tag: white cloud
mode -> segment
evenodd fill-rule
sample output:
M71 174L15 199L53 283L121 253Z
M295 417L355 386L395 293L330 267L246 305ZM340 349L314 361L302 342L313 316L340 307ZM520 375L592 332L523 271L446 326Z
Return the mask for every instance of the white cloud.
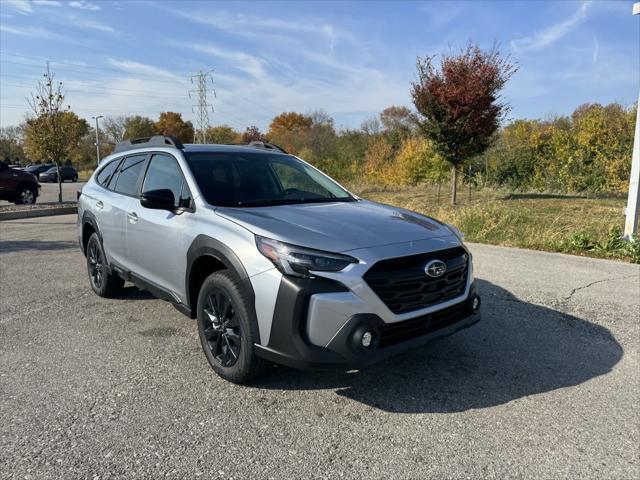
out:
M255 78L265 78L265 73L262 60L255 56L242 52L220 48L211 44L203 44L172 41L166 42L173 46L190 49L199 52L215 56L222 59L228 60L232 63L234 67L247 73Z
M83 10L96 11L101 10L101 7L99 5L88 2L85 0L76 0L78 1L73 1L69 2L69 6L73 8L75 8Z
M339 115L341 119L356 123L391 104L407 103L409 80L395 78L376 69L344 60L340 60L331 55L309 49L299 48L294 59L270 51L271 56L279 59L275 62L265 54L258 56L208 43L199 43L168 41L170 46L202 53L215 57L213 79L217 94L212 122L216 124L227 122L237 128L243 128L253 123L264 129L274 116L286 110L305 112L321 107L333 115ZM191 58L190 54L184 54L185 58ZM282 58L288 58L288 63Z
M41 27L22 27L12 26L2 23L4 24L0 24L0 31L7 33L35 38L57 39L59 40L64 39L64 37L56 33Z
M552 25L545 29L536 33L535 35L514 40L511 43L513 50L519 52L530 50L538 50L552 45L572 31L586 19L588 9L590 4L585 2L580 5L578 10L565 19L557 23Z
M31 2L35 5L40 6L45 6L60 7L62 6L62 2L55 0L34 0Z
M265 40L287 42L291 40L293 35L298 35L297 40L302 40L301 35L312 36L322 38L329 49L333 50L339 41L353 41L353 35L349 32L338 28L330 23L324 22L306 21L300 18L293 21L287 21L272 17L260 17L243 14L230 14L226 12L218 11L213 14L205 12L190 12L182 9L178 10L165 7L161 2L156 5L184 18L192 22L210 26L235 36Z
M33 8L30 2L26 0L7 0L2 3L8 6L20 13L25 15L33 12Z
M109 58L108 63L124 72L152 77L161 77L165 79L169 79L174 80L180 83L186 83L186 78L175 74L167 70L150 65L128 60L120 60Z
M116 33L115 29L109 25L96 21L73 17L73 25L77 27L99 31L109 33Z

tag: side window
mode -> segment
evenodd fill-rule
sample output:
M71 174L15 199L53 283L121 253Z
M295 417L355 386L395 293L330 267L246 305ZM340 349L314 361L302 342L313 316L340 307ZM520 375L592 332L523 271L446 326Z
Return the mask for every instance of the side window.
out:
M120 159L115 159L117 160L112 161L105 166L100 170L96 176L97 183L107 188L109 181L112 177L117 167L120 162Z
M136 187L147 155L134 155L136 156L127 157L122 163L115 181L115 186L112 181L110 187L117 192L129 195L136 195Z
M172 191L175 199L174 207L188 207L190 204L190 193L184 179L180 168L176 160L172 157L168 155L156 154L152 158L149 164L142 189L143 193L153 190L162 189L168 189Z

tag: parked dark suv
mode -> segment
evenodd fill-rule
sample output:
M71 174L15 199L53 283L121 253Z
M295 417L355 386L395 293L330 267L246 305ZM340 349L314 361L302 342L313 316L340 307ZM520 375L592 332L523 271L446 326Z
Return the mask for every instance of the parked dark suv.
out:
M34 175L23 170L12 168L0 160L0 199L9 201L18 204L34 204L38 195L40 186L37 179Z
M63 182L69 180L73 182L77 182L78 178L78 174L75 168L71 166L61 166L60 171L61 181ZM54 166L44 172L40 173L39 176L40 181L45 182L58 182L57 173L57 168Z

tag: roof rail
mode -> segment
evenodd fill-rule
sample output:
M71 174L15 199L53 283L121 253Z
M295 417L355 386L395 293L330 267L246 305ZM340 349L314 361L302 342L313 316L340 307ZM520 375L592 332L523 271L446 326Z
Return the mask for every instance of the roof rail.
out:
M264 149L269 150L274 150L278 151L282 153L288 154L288 152L281 147L275 144L263 141L252 141L245 145L249 147Z
M112 153L117 153L138 148L153 147L172 147L178 149L183 149L184 147L182 143L176 138L172 136L155 135L155 136L126 140L119 142L115 147Z

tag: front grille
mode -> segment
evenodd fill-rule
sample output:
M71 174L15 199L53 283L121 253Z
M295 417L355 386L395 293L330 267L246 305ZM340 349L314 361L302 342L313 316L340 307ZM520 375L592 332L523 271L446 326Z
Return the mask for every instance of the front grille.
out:
M471 314L469 303L465 301L445 309L409 320L393 323L383 325L380 329L380 338L378 347L382 348L425 335L446 327L455 323L465 318Z
M469 262L467 253L461 246L449 249L422 254L383 260L376 263L366 273L363 278L372 289L393 313L400 314L439 304L463 294L466 288ZM446 274L439 278L432 278L426 275L424 268L427 262L436 259L441 260L447 264Z

